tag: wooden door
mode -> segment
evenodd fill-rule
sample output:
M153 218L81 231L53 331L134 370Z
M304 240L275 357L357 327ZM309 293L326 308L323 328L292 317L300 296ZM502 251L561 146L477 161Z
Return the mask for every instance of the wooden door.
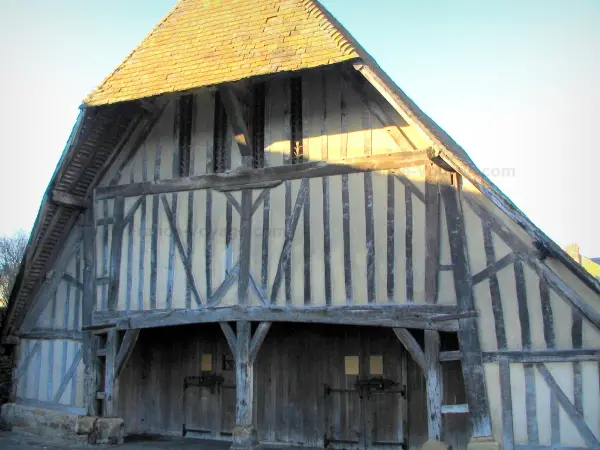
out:
M325 430L324 445L331 448L360 449L397 450L405 447L407 427L406 370L406 357L403 349L391 332L389 338L379 333L371 333L366 329L360 333L356 342L346 340L347 348L343 362L336 365L342 369L330 375L331 384L324 384Z

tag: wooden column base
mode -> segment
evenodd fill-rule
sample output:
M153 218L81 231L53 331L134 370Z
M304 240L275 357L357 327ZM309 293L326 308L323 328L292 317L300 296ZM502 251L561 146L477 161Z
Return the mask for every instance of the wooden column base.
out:
M236 425L233 430L233 439L232 444L230 448L232 450L254 450L259 448L258 438L256 429L251 425L250 426L244 425Z

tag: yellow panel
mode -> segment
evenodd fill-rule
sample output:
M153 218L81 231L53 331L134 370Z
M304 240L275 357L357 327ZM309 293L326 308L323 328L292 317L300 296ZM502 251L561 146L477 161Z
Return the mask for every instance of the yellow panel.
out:
M395 191L394 196L394 298L396 303L407 303L406 278L406 247L405 243L406 223L405 192L405 186L397 180L394 180L394 187Z
M253 278L258 286L261 286L262 266L262 242L263 224L264 200L261 200L256 211L252 216L251 229L251 240L250 263L250 274ZM255 306L260 304L259 299L254 289L251 287L249 290L249 304ZM252 193L252 202L254 203L262 191L254 190Z
M519 319L519 312L518 308L516 290L513 266L508 266L497 273L498 279L503 306L503 312L507 341L507 348L515 350L522 348L521 329Z
M201 357L201 371L204 372L211 372L213 369L213 361L212 354L202 354Z
M365 154L365 136L363 130L363 115L366 111L364 104L352 88L353 87L342 81L342 85L344 100L346 104L347 116L347 123L348 127L346 157L362 156Z
M206 241L207 237L206 218L206 200L209 191L205 190L193 192L193 245L191 258L192 264L192 269L196 283L197 288L204 301L207 301L206 266ZM195 302L192 296L191 304L194 308Z
M342 190L341 176L329 177L330 221L331 255L332 297L332 305L342 305L346 303L346 298L344 274L344 261L343 238L343 221L342 198L341 194Z
M359 357L357 356L345 356L345 375L359 375Z
M353 304L367 303L367 292L366 277L367 273L366 266L366 238L365 215L365 204L364 173L348 175L348 182L350 230L351 277L352 279L352 298Z
M174 240L174 268L173 285L172 308L185 308L186 294L187 286L188 282L183 263L183 258ZM188 192L177 193L177 201L178 205L175 217L177 230L186 254L187 254L187 236L188 202Z
M376 300L378 304L388 304L387 287L387 226L388 174L383 171L379 172L372 172L373 196L374 232L375 242L375 272Z
M377 376L384 375L383 356L381 355L372 355L371 354L369 363L370 371L370 375Z
M510 364L512 404L513 418L513 431L515 444L528 444L526 412L526 399L525 378L523 364Z
M483 365L485 376L492 426L492 430L494 437L497 442L502 442L503 433L502 420L502 409L500 385L499 368L498 363L487 363Z
M325 272L324 253L323 212L323 179L318 179L314 178L309 181L310 185L310 214L311 234L310 241L311 287L312 299L313 305L325 306L326 297L325 292Z
M484 240L482 225L480 218L475 214L467 203L463 201L463 211L465 223L465 234L466 234L470 268L472 273L475 274L481 271L487 267L487 260L485 251ZM443 264L447 264L451 263L451 257L448 250L448 254L443 259ZM448 236L445 217L444 218L444 238L448 243Z
M546 348L543 327L543 321L541 299L539 288L539 277L535 272L526 265L524 265L524 271L526 286L531 338L532 349L542 349Z
M554 327L556 342L556 347L560 349L568 349L572 348L571 328L572 326L572 308L552 290L550 290L550 300L554 322Z
M498 349L496 332L495 327L495 321L492 306L492 301L490 291L489 280L484 280L484 281L474 286L475 307L478 312L479 310L479 330L480 342L482 351L495 351Z
M600 383L598 383L600 376L599 372L600 368L598 362L588 362L581 362L582 372L583 398L583 406L584 418L591 430L596 436L600 436L600 409L598 406L598 399L600 399Z

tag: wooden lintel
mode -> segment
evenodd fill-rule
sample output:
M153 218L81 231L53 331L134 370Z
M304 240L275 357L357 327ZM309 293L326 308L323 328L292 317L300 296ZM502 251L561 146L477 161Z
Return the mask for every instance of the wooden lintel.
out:
M442 351L439 358L440 362L455 361L460 361L462 358L462 353L459 351Z
M486 352L482 354L483 362L487 363L498 362L501 358L505 358L512 363L527 363L531 364L538 363L566 362L587 361L600 361L600 349L555 349L545 350L508 350L492 352Z
M469 409L467 404L457 404L453 405L442 405L441 408L441 413L445 415L448 414L467 414L469 413Z
M171 179L102 187L96 188L96 199L100 200L119 196L126 197L208 189L221 190L232 190L268 188L288 180L339 175L372 171L397 169L424 165L427 161L427 154L423 150L414 152L402 152L370 156L347 158L329 161L315 161L299 164L279 166L256 169L238 169L229 172Z
M62 339L67 340L73 340L78 341L83 340L83 332L76 330L43 329L35 329L25 332L18 332L14 333L14 336L25 339L46 340Z
M58 205L77 208L80 209L86 209L91 206L91 201L87 198L71 194L70 193L58 190L52 190L52 202Z
M339 324L375 326L398 328L432 329L455 332L459 328L456 320L434 322L429 318L447 314L454 314L456 310L455 306L443 305L389 305L374 307L353 307L349 306L289 308L281 307L244 307L238 306L214 308L134 311L105 311L95 312L93 323L97 327L117 326L120 320L127 317L131 328L148 328L198 323L227 322L242 320L264 322L285 322Z
M123 371L135 347L140 331L139 329L128 329L125 333L119 350L117 354L116 359L115 377L119 378Z
M219 89L220 97L227 113L227 116L232 126L234 138L243 157L252 157L252 145L248 127L245 122L242 107L233 89L229 86L221 86Z

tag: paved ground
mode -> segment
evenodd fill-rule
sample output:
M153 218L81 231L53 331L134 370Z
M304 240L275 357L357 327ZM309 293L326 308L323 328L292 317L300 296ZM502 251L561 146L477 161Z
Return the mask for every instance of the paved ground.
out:
M121 450L190 450L194 449L211 450L225 450L229 448L229 443L225 442L204 441L195 439L173 438L132 438L127 440L125 444L116 447L91 445L82 443L68 442L58 438L44 437L21 431L14 431L12 432L0 432L0 449L5 450L34 450L85 449L90 450L103 448L107 449L111 448Z

